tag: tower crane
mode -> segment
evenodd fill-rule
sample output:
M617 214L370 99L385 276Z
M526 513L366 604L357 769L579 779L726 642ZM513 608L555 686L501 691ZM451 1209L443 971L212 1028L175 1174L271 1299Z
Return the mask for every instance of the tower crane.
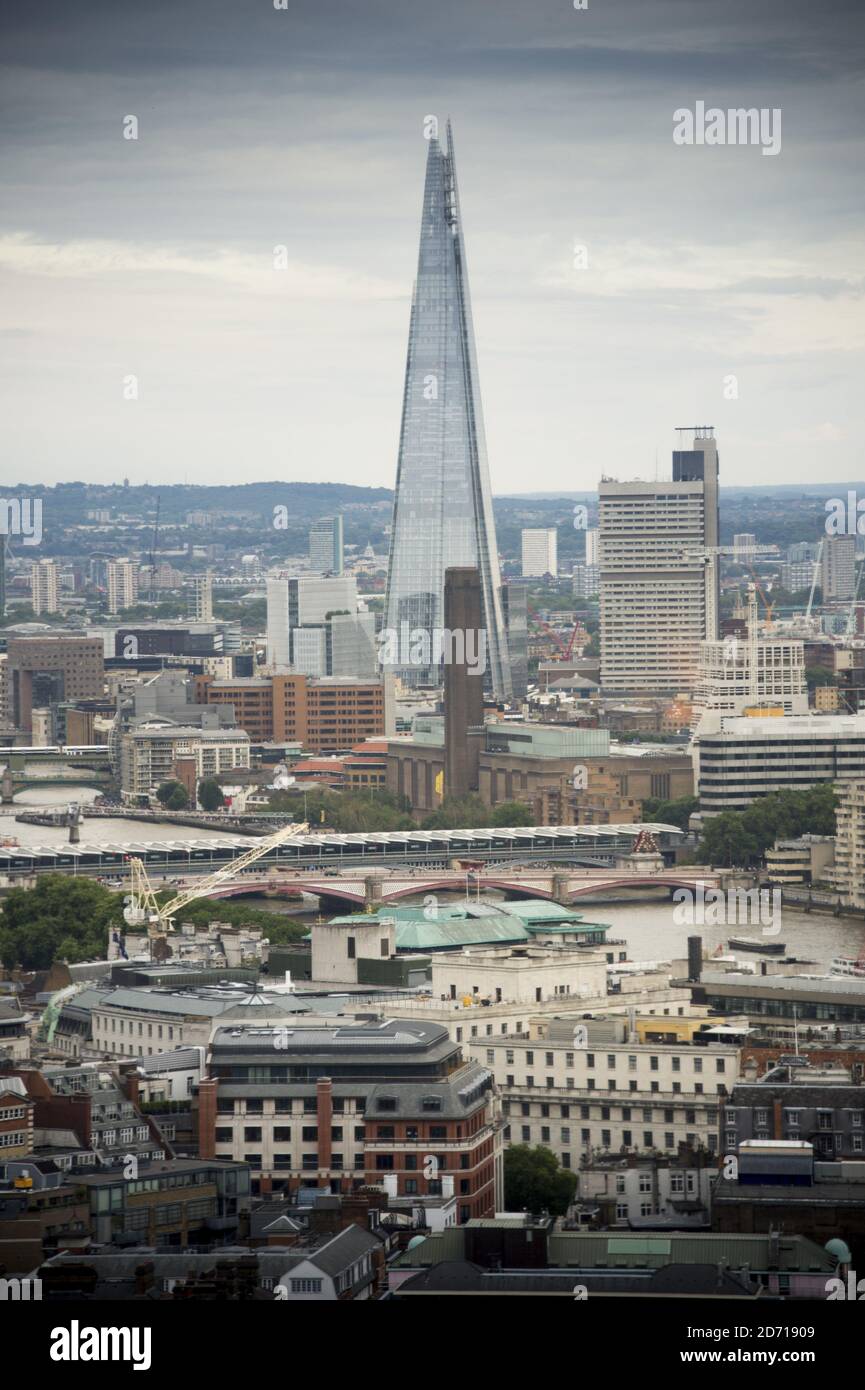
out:
M152 957L157 941L164 941L167 935L174 930L174 917L189 903L208 896L214 889L229 881L275 847L310 830L307 822L290 824L260 841L242 856L205 877L193 887L183 890L162 907L158 903L155 891L142 859L130 856L130 889L129 900L123 914L128 925L132 927L146 926Z

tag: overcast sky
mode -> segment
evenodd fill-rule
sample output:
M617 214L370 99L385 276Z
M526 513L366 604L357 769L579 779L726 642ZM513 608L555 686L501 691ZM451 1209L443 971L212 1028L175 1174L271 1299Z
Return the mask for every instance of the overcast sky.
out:
M284 11L263 0L4 0L1 85L3 205L0 221L0 332L3 480L203 482L321 480L390 486L394 483L408 321L426 153L424 116L453 120L493 492L595 488L599 475L664 477L677 424L715 424L724 484L861 480L863 421L863 47L865 8L859 0L598 0L577 12L571 0L293 0ZM765 157L758 146L676 146L672 112L702 100L709 107L781 108L781 154ZM138 118L138 140L122 138L128 115ZM274 247L286 247L287 270L274 270ZM574 268L574 244L586 246L587 268ZM137 378L138 400L124 399L124 379Z

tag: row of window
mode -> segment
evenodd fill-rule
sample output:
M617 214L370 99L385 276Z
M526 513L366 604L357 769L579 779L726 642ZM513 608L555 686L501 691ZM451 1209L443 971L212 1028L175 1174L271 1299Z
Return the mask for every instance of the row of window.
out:
M678 1142L674 1131L665 1131L656 1139L654 1130L635 1131L623 1129L617 1147L650 1149L657 1147L669 1151L676 1151ZM579 1129L579 1144L583 1147L599 1147L610 1150L613 1146L612 1131L604 1128L594 1132L589 1126ZM709 1151L716 1151L719 1137L713 1133L698 1135L694 1132L687 1132L684 1137L689 1147L696 1148L701 1141ZM513 1135L511 1126L505 1126L504 1137L507 1142L533 1143L531 1125L522 1125L518 1139ZM543 1126L540 1132L540 1144L552 1144L550 1128ZM562 1166L570 1167L570 1154L559 1152L558 1156ZM562 1142L571 1142L571 1131L562 1129ZM566 1131L569 1138L564 1138Z
M613 1113L614 1107L606 1105L596 1107L583 1103L578 1105L562 1104L558 1106L547 1103L534 1104L541 1118L555 1117L557 1111L562 1119L571 1118L571 1112L583 1119L590 1119L599 1109L601 1120L607 1120L617 1117ZM639 1111L643 1121L651 1123L656 1115L652 1106L622 1106L615 1108L620 1109L620 1117L623 1122L632 1120L632 1112ZM505 1100L502 1105L503 1115L516 1114L519 1105L519 1113L528 1118L533 1114L532 1102L520 1102ZM718 1118L718 1108L713 1106L700 1113L708 1123L716 1123ZM661 1118L667 1123L675 1123L675 1107L663 1107ZM686 1107L684 1111L685 1123L697 1123L697 1108Z
M691 1062L695 1074L702 1074L704 1070L704 1061L712 1060L695 1054L685 1059ZM682 1069L682 1055L674 1055L668 1058L672 1072L679 1073ZM726 1074L726 1057L715 1057L715 1074ZM638 1068L638 1054L628 1054L627 1059L627 1069L635 1073ZM544 1063L548 1068L556 1065L556 1053L547 1050L544 1054ZM617 1054L606 1054L606 1067L611 1071L617 1068ZM660 1059L658 1055L649 1054L650 1070L658 1072L660 1068ZM587 1069L594 1069L596 1065L596 1054L586 1051L585 1056ZM572 1050L564 1053L566 1067L573 1068L575 1064L575 1054ZM531 1066L535 1061L535 1050L525 1050L524 1055L525 1064ZM505 1049L506 1064L515 1064L516 1049ZM489 1065L494 1065L496 1058L495 1049L490 1048L486 1050L486 1060Z
M594 1092L598 1089L594 1078L587 1078L585 1082L578 1085L574 1077L566 1077L563 1089L556 1081L555 1077L548 1075L541 1081L536 1082L534 1075L528 1073L522 1082L517 1082L514 1074L507 1074L505 1078L505 1087L513 1089L531 1089L535 1088L551 1090L560 1089ZM660 1082L651 1082L648 1089L650 1094L688 1094L701 1095L706 1094L702 1083L696 1082L683 1093L681 1082L671 1082L669 1091L662 1092ZM637 1080L629 1080L627 1094L645 1093L646 1089L645 1085L640 1085ZM615 1080L609 1079L606 1089L608 1093L614 1093L619 1089ZM717 1083L715 1094L726 1095L726 1087L724 1083Z

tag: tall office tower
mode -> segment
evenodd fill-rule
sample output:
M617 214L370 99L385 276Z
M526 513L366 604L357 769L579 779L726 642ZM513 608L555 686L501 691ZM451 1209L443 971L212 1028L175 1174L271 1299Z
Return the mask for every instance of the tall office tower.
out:
M310 645L301 638L304 662L316 667L307 674L326 674L326 658L322 644L326 641L325 624L336 613L355 615L358 607L356 580L353 576L300 576L296 577L268 579L267 584L267 662L277 670L285 670L295 666L292 635L295 629L314 628L321 632L321 638L309 639L315 650L310 657ZM298 670L307 669L303 664Z
M557 576L557 534L555 528L535 528L521 530L522 554L522 574L524 578L530 577Z
M320 573L342 575L344 566L343 521L342 514L331 518L325 518L313 524L309 532L309 557L311 569Z
M108 603L108 611L113 614L134 606L138 597L138 565L126 558L115 561L109 561L107 567Z
M673 452L673 481L624 483L604 480L599 485L601 669L601 686L604 690L671 693L693 689L696 681L701 642L716 639L718 619L718 558L705 555L708 547L718 546L718 454L709 426L696 428L693 450Z
M385 627L400 638L400 663L393 672L409 685L439 684L441 667L412 665L408 650L412 630L424 629L434 650L433 633L442 626L445 570L455 566L474 566L480 570L489 682L496 698L509 698L511 682L501 602L499 569L452 137L448 123L446 152L436 138L429 140L417 274L412 301L391 541Z
M483 739L483 673L477 668L472 670L467 663L466 654L469 650L477 654L481 649L483 622L481 579L478 568L454 567L447 570L445 576L444 610L445 626L448 631L467 634L461 659L446 663L444 669L444 738L445 742L444 795L448 797L463 797L478 790L479 755Z
M4 618L6 614L6 566L7 548L8 542L6 534L0 536L0 618Z
M824 601L852 599L855 595L855 557L856 535L841 535L826 538L823 547L820 580Z
M35 614L53 614L59 612L59 581L58 568L55 561L45 559L33 563L31 570L31 603Z
M586 529L585 536L585 563L587 567L597 567L598 563L599 549L599 530L596 528Z
M502 588L503 611L505 623L510 664L513 700L518 703L526 698L528 682L528 633L527 610L527 586L519 581L510 580Z
M192 585L188 598L188 617L194 621L207 622L213 621L213 603L212 598L213 580L212 571L208 570L203 574L194 575Z

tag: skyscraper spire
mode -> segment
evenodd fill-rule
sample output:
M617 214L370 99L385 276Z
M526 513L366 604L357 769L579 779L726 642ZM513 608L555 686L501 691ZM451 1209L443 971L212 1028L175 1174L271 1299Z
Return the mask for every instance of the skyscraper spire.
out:
M509 698L511 685L501 599L499 570L451 127L448 121L446 152L435 135L429 140L417 274L412 299L386 605L386 628L398 636L397 672L409 685L436 684L442 679L438 666L409 660L410 633L423 631L435 649L435 633L443 627L444 570L457 566L477 567L481 576L489 685L497 698Z

